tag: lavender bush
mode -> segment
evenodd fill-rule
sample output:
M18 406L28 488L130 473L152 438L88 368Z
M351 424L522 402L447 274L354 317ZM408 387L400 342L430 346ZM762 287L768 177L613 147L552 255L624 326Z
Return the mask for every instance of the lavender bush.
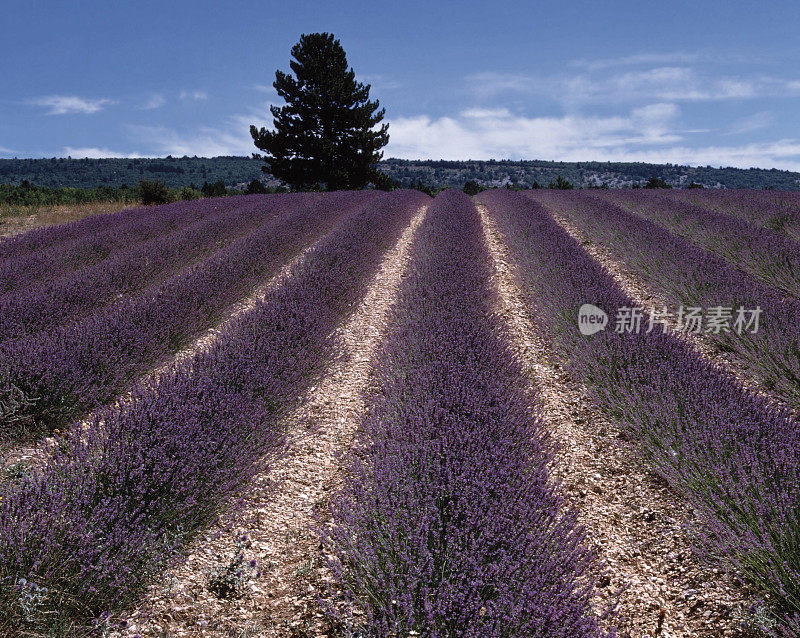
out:
M682 202L663 193L643 190L615 191L603 191L600 196L614 203L624 205L641 217L652 221L684 237L700 247L717 253L726 260L750 274L768 286L796 298L800 298L800 243L765 228L759 228L737 218Z
M391 245L427 197L414 191L378 195L345 219L293 269L286 283L270 291L251 311L241 316L222 339L191 363L175 365L156 388L137 386L129 402L105 411L86 432L71 432L53 458L44 466L0 489L0 623L17 630L70 625L129 604L164 567L177 558L188 541L240 492L249 479L283 444L278 418L297 402L300 392L335 354L334 330L363 296L386 248ZM28 604L30 586L36 586L36 605Z
M74 321L91 313L112 301L127 297L150 285L156 285L222 247L231 240L250 231L300 203L301 199L285 196L263 196L233 203L229 206L214 207L215 211L178 231L167 233L149 240L136 243L128 249L122 250L94 265L72 271L54 280L34 283L18 293L0 296L0 315L4 318L0 328L0 342L35 334L44 329L51 329L67 321Z
M98 236L110 230L109 221L113 219L118 227L124 227L131 221L135 219L143 220L148 217L157 217L168 210L167 206L160 207L144 207L124 209L120 211L87 217L55 226L37 228L27 232L11 236L0 238L0 260L11 258L37 251L41 251L59 244L67 244L82 236ZM175 208L179 204L173 204L169 206Z
M692 189L678 189L668 193L669 197L701 207L734 216L757 226L781 233L800 243L800 193L783 191L725 190L707 189L702 190Z
M120 301L106 310L73 324L63 326L31 338L0 344L0 403L8 405L21 396L25 401L16 400L16 409L6 409L0 416L0 424L5 438L60 428L75 418L110 401L137 377L167 359L202 331L215 323L227 307L247 293L260 281L276 273L285 262L329 228L341 216L352 212L372 199L375 193L341 192L322 199L311 193L308 206L301 205L252 232L190 269L180 273L148 293Z
M390 331L375 358L378 387L368 399L371 410L360 426L360 440L350 459L345 486L332 505L333 525L323 531L323 542L339 589L364 613L362 626L370 635L473 636L595 636L603 634L589 604L594 590L595 556L583 545L584 535L548 478L547 468L553 450L540 422L528 410L520 366L503 341L501 321L493 314L492 261L483 243L479 215L466 194L446 190L435 199L412 247L412 272L401 284L399 300L390 312ZM345 614L341 622L354 622Z
M598 405L630 433L631 441L675 489L683 493L697 514L696 528L708 558L725 564L761 588L777 624L775 630L791 636L800 631L800 425L788 412L747 391L741 384L686 348L676 337L656 330L649 334L618 334L607 331L589 337L579 334L576 311L585 302L610 310L632 304L611 278L550 216L544 208L519 194L503 191L488 191L476 197L492 211L515 259L523 290L540 329L555 341L572 375L587 385Z
M138 243L181 229L232 204L229 200L211 202L207 201L182 202L151 208L129 209L47 228L37 229L0 241L0 295L16 293L79 268L99 262ZM246 199L238 197L240 204Z
M617 255L628 269L637 275L648 288L672 304L705 307L721 306L753 308L760 307L762 311L758 333L708 332L704 336L721 350L732 353L740 365L763 384L764 388L788 404L800 409L800 302L783 298L772 289L756 281L715 254L702 250L686 240L605 200L584 192L529 191L526 195L569 219L592 241L605 245Z

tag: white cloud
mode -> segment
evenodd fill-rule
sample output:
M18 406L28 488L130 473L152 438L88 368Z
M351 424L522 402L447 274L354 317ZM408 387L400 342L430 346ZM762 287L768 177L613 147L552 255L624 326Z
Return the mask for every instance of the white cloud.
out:
M222 155L248 155L256 150L252 143L252 139L234 131L222 130L211 127L202 127L190 133L183 132L163 126L142 126L137 125L128 127L140 144L149 148L153 148L156 155L190 156L211 157Z
M356 81L366 84L370 84L373 89L380 90L392 90L401 88L402 84L383 75L379 74L364 74L366 75L357 76Z
M103 98L97 99L84 98L76 96L51 95L30 99L29 104L50 108L46 115L83 114L92 114L101 111L105 106L116 103L112 100Z
M574 114L530 117L499 106L469 108L448 116L436 118L425 115L390 118L390 141L384 156L414 159L543 159L567 161L633 161L703 165L800 169L800 142L791 138L772 143L725 146L692 147L691 136L701 130L684 126L681 121L681 108L675 101L657 101L611 115L597 116ZM271 127L270 102L266 102L245 113L229 117L221 126L178 129L161 126L127 126L138 148L145 148L149 154L183 156L249 155L256 150L249 132L250 125ZM113 153L105 149L92 149L96 152Z
M396 118L390 121L390 141L385 156L412 159L543 159L561 161L631 161L701 165L800 169L800 140L787 139L768 143L756 143L739 146L710 146L694 148L684 142L685 131L677 133L680 111L676 105L659 103L632 110L628 115L605 117L527 117L516 115L504 109L470 109L452 117L431 118L427 116Z
M144 110L149 110L156 109L162 107L166 103L166 99L163 95L159 94L154 94L148 98L148 99L140 108Z
M631 113L633 117L641 121L650 122L657 122L661 123L667 121L671 121L680 115L680 109L676 104L664 103L657 103L634 109Z
M635 110L624 116L594 117L566 116L554 117L527 117L513 114L506 109L467 109L457 116L435 119L423 116L390 120L390 143L386 152L387 156L430 159L509 158L585 159L589 155L596 155L610 148L673 143L682 139L676 133L670 133L679 114L678 106L670 104L654 104Z
M185 90L180 92L179 96L181 100L188 100L203 101L208 99L208 94L204 91L194 90L196 91L187 91Z
M747 133L767 128L774 124L775 120L774 114L769 111L762 111L742 118L734 122L727 134L732 135Z
M501 72L478 72L467 76L466 83L473 92L482 97L492 97L499 94L510 93L530 94L541 93L549 93L549 89L556 89L554 81L527 75Z
M603 78L580 76L568 80L565 84L565 101L588 103L597 102L615 103L642 100L690 101L708 101L751 98L765 91L766 87L756 80L745 80L734 78L707 78L699 76L695 70L687 67L659 67L640 71L632 71ZM781 87L770 87L774 90Z
M696 53L678 52L671 52L669 53L641 53L613 58L581 59L574 60L568 64L571 66L585 68L589 70L596 70L624 66L629 66L649 64L667 65L672 64L683 64L692 63L698 60L700 56Z
M62 156L69 156L73 158L139 158L148 156L137 153L127 153L118 151L114 151L107 148L91 147L71 147L67 146L62 148Z
M599 74L586 75L582 73L557 77L547 77L497 72L481 72L468 76L467 81L476 97L485 99L512 94L544 96L569 105L605 103L626 103L657 100L662 101L684 101L688 102L749 99L759 97L792 97L800 95L800 80L763 77L748 79L732 77L709 77L690 67L682 66L662 66L648 69L628 71L603 76Z
M656 141L667 142L677 138L670 132L676 128L676 122L680 115L680 109L676 104L668 103L657 103L631 110L631 123L634 129L639 130L644 138L652 143Z
M800 171L800 139L783 139L782 140L760 143L754 143L737 146L708 146L696 148L682 146L660 149L634 150L621 150L618 154L602 158L603 160L634 161L656 163L668 162L673 164L724 166L743 168L778 168L786 170Z
M203 126L189 130L179 130L162 126L128 125L126 128L135 139L138 147L151 149L156 155L193 156L209 157L221 155L249 155L258 150L254 145L249 130L251 123L258 128L264 127L272 128L272 119L269 110L272 102L267 102L251 109L246 113L232 116L226 119L220 127Z
M506 108L495 108L491 109L487 108L470 108L472 109L467 109L461 112L462 117L471 118L501 118L510 117L511 115L510 111Z

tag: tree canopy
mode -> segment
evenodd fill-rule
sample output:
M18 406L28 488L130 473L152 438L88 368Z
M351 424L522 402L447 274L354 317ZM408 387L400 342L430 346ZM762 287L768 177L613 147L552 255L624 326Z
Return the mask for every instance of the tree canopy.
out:
M293 75L277 70L273 86L287 104L270 108L274 121L274 130L250 128L254 143L265 155L253 155L265 160L264 170L296 190L319 189L356 189L381 180L374 165L383 157L380 149L388 143L388 124L379 125L385 114L378 101L369 99L370 85L357 82L339 40L329 33L302 34L299 42L292 48L290 65Z

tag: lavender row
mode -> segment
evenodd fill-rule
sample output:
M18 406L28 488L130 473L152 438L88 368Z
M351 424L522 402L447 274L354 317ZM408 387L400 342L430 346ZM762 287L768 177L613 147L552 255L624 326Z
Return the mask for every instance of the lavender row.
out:
M768 286L800 300L800 243L790 240L785 236L750 224L737 218L673 199L662 193L641 190L633 191L605 191L601 196L611 202L625 206L641 217L650 220L687 239L702 248L716 253L736 267L740 268Z
M142 207L125 209L121 211L91 216L78 220L59 225L39 228L17 235L0 239L0 260L16 257L37 251L41 251L59 244L66 244L82 236L87 237L107 232L113 227L108 223L114 221L114 226L124 226L133 220L157 216L163 213L166 207ZM177 207L173 203L172 208Z
M128 605L157 573L179 556L186 543L241 491L247 482L283 443L278 419L295 403L302 390L335 354L335 328L363 296L383 254L428 197L418 193L402 192L382 195L366 203L296 264L285 284L274 289L250 311L241 317L222 339L190 365L177 365L154 389L139 387L126 405L105 411L86 434L75 433L62 443L63 449L43 468L3 488L0 504L0 621L16 627L57 625L92 617Z
M217 250L238 236L243 235L273 218L280 212L296 207L302 200L295 198L261 196L229 206L223 205L219 210L180 230L138 243L95 265L73 271L55 280L35 285L16 293L0 296L0 315L3 319L0 329L0 342L35 334L39 331L87 316L108 303L135 293L149 285L157 285L193 263Z
M669 197L690 203L699 207L709 209L728 214L758 226L784 234L795 241L800 242L800 193L783 191L725 190L709 190L682 189L668 192Z
M761 309L757 331L742 330L740 334L731 327L728 331L705 331L704 336L722 351L732 353L736 360L752 377L760 380L764 388L786 403L800 409L800 302L782 298L773 290L755 281L714 254L703 250L652 222L640 218L605 200L583 193L550 193L528 192L527 196L543 204L569 220L592 241L609 247L625 266L639 278L647 288L671 304L673 314L680 305L707 308L717 307Z
M187 201L151 208L125 210L52 227L30 231L0 243L0 295L12 294L83 267L100 262L140 242L163 236L192 224L229 206L245 204L247 197L243 196L230 200L207 200ZM62 236L70 239L58 240Z
M581 305L589 302L609 311L632 303L611 278L553 219L543 207L513 192L491 191L477 196L494 214L512 252L527 301L541 329L554 341L574 377L588 386L597 404L630 433L631 440L650 463L687 499L699 518L695 524L709 559L721 561L766 591L769 610L785 632L800 631L800 554L796 536L800 525L800 424L786 411L757 396L685 347L681 340L657 330L647 334L618 334L607 331L586 337L579 332L575 314Z
M247 293L259 282L275 274L286 261L329 228L340 217L369 202L375 195L367 192L341 192L324 197L308 196L309 205L283 215L225 248L196 266L179 274L146 294L123 300L104 311L72 325L66 325L31 338L0 345L0 405L6 405L0 419L6 438L59 428L79 416L112 400L137 377L171 356L198 334L218 321L227 307Z
M546 467L552 460L552 450L540 422L527 411L521 367L502 339L502 324L491 308L496 299L491 286L491 259L482 240L480 218L471 200L458 191L445 191L435 198L411 248L411 271L400 286L399 300L389 313L390 332L376 355L374 373L378 387L368 399L371 410L359 427L360 439L350 458L343 492L332 502L333 524L323 532L323 540L338 589L365 615L357 616L371 635L476 636L596 636L602 633L589 605L593 590L594 555L583 546L583 534L548 478Z

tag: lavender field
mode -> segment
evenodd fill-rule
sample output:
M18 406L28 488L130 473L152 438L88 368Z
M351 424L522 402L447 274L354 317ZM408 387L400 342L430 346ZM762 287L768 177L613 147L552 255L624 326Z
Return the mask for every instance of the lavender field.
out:
M0 634L34 636L663 636L800 636L800 195L778 191L497 189L470 196L448 189L433 198L416 190L241 195L125 210L0 238Z

